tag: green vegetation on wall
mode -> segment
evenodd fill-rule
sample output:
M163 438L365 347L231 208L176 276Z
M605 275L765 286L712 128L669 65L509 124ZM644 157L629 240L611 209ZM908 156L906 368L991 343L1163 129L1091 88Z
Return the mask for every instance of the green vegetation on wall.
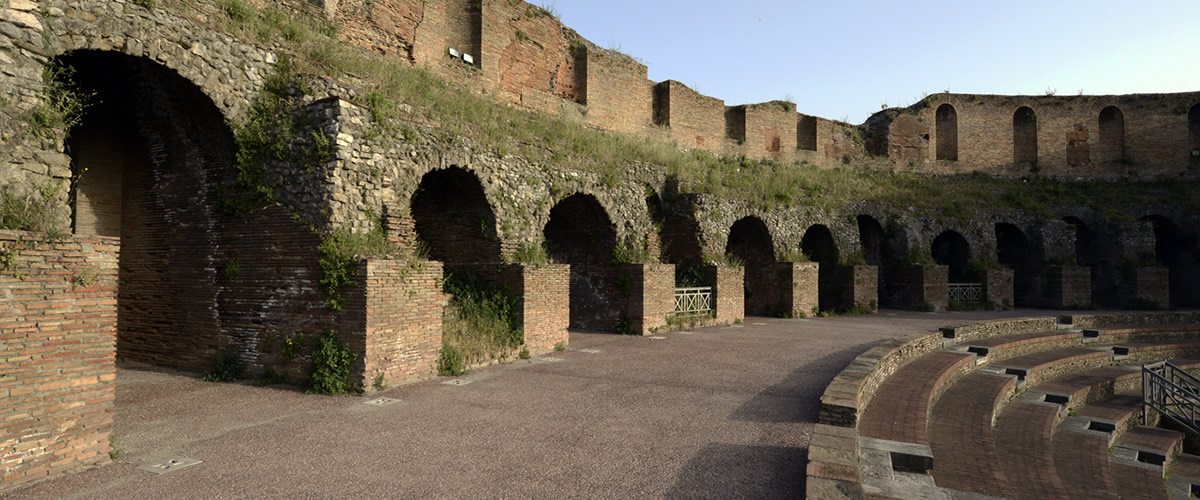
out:
M451 297L443 315L443 342L439 362L439 373L445 375L458 375L465 372L467 366L492 359L507 359L515 348L523 344L523 333L516 325L515 311L516 301L504 289L487 284L477 276L457 271L447 272L443 287L444 292Z

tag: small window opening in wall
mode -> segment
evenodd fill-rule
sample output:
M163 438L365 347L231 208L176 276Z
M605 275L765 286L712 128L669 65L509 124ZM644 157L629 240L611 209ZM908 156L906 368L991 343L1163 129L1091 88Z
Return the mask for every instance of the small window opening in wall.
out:
M957 114L955 108L950 104L946 103L938 107L935 114L937 139L936 150L936 160L956 161L958 148L957 121Z
M1024 106L1016 110L1013 117L1013 142L1014 164L1036 164L1038 153L1037 120L1036 113L1030 107Z

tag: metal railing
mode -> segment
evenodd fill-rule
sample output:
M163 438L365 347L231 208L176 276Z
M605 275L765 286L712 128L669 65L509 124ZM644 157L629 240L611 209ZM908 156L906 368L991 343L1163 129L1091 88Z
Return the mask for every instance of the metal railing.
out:
M983 283L949 283L949 301L958 303L981 302L984 300L984 288Z
M1200 434L1200 426L1197 422L1197 413L1200 408L1200 379L1166 361L1143 365L1142 374L1144 417L1148 418L1150 408L1155 410L1196 434Z
M675 314L699 314L711 312L713 308L713 301L712 287L689 287L685 288L675 288Z

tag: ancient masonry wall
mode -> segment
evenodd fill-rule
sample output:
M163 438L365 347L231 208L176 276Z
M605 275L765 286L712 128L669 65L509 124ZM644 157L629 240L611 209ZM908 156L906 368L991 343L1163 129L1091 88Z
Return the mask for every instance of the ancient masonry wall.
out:
M560 346L568 346L570 266L559 264L548 264L540 267L526 264L510 264L507 269L503 278L506 285L518 300L518 327L523 330L525 347L534 355L551 352Z
M629 282L631 290L627 312L630 332L644 335L652 333L667 325L666 319L674 312L674 292L675 266L671 264L626 264L620 270Z
M0 414L6 416L0 426L0 493L25 482L44 478L85 465L107 461L114 414L117 268L119 242L113 237L48 237L44 234L4 231L0 233L0 333Z
M442 292L442 264L434 261L415 263L381 260L369 260L360 264L357 283L353 290L354 297L346 302L344 324L351 326L341 336L360 354L360 366L352 375L353 381L365 387L372 387L377 380L390 385L429 378L436 375L438 358L442 343L442 314L447 298Z
M706 271L708 282L713 283L713 293L715 297L715 323L720 324L725 324L744 319L745 315L744 284L743 278L745 272L743 268L720 266L707 266Z

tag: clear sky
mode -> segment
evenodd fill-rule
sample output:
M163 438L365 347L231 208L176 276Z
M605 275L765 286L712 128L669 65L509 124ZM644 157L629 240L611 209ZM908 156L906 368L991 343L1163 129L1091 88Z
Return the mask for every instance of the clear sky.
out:
M791 98L802 113L859 124L883 105L907 107L927 94L945 91L988 94L1111 94L1200 91L1200 0L1094 0L1090 1L1028 0L827 0L823 2L771 0L530 0L559 14L562 21L596 44L630 54L648 65L651 81L675 80L732 105Z

